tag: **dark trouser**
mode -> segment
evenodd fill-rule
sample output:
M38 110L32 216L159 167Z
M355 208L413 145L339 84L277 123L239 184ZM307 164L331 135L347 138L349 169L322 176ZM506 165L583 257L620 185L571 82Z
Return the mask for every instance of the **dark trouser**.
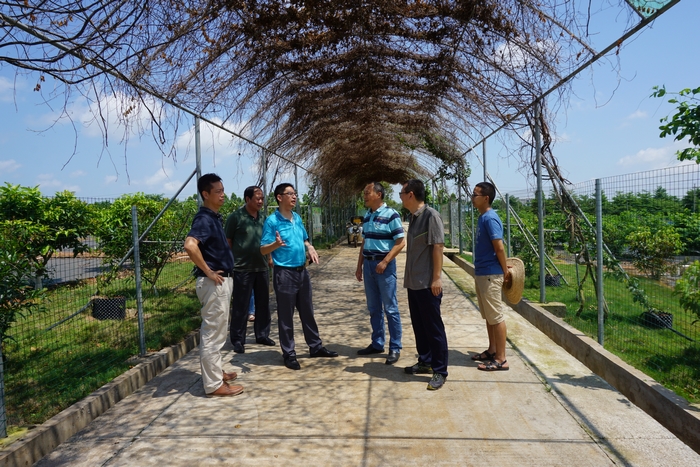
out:
M314 316L312 300L312 292L309 274L306 269L298 271L275 266L273 272L273 284L276 295L277 303L279 337L280 345L284 357L296 356L293 323L294 308L297 307L306 343L312 353L321 349L322 343Z
M430 288L418 290L408 289L408 302L415 338L419 361L430 365L434 372L447 376L448 354L448 344L440 309L442 293L436 298Z
M230 339L233 344L245 344L246 340L248 311L252 292L254 292L256 316L254 323L254 331L256 339L267 338L270 332L271 316L269 306L268 272L234 271L233 280L233 288L232 309L230 327Z

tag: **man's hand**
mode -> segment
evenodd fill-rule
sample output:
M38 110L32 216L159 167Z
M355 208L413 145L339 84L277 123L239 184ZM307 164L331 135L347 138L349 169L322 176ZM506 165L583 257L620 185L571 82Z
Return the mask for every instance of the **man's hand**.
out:
M219 274L224 272L220 270L219 271L215 271L209 270L210 271L206 272L206 276L214 282L217 286L223 284L224 282L224 277L223 277Z
M363 266L361 265L359 265L356 270L355 276L358 281L362 282L363 278Z
M378 263L375 269L375 272L378 274L383 274L383 273L388 265L388 263L383 260Z
M439 296L442 291L442 285L441 278L437 278L439 279L434 280L431 285L431 290L434 296Z
M509 288L511 287L512 283L512 275L509 269L513 268L511 267L513 266L508 266L507 269L504 274L504 284L503 282L504 287Z
M308 254L310 259L313 263L319 264L319 257L314 247L310 244L308 244L307 249Z
M276 232L276 238L274 243L275 249L286 246L286 244L282 238L281 237L279 232L277 230Z

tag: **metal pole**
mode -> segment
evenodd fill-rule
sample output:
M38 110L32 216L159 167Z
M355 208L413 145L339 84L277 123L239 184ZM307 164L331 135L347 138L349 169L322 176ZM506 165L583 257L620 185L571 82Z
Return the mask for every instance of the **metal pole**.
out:
M596 178L595 183L596 209L596 247L597 279L596 289L597 295L598 319L598 342L601 346L604 345L604 302L603 271L604 264L603 257L602 213L602 199L601 180Z
M296 191L298 195L297 198L297 202L295 206L295 210L298 214L299 213L301 200L300 197L299 193L298 176L298 167L296 164L294 167L295 192Z
M537 178L537 196L538 218L538 240L539 262L540 298L540 303L546 303L545 276L545 258L544 235L543 219L544 213L544 205L542 182L542 168L541 139L539 122L540 114L540 103L535 104L535 122L534 131L536 156Z
M460 171L458 175L459 180L458 181L458 220L459 226L458 231L459 255L461 256L463 253L463 243L462 239L463 233L463 224L462 201L462 170L460 166Z
M264 204L263 208L266 217L268 214L268 201L267 180L267 152L264 150L262 150L261 160L262 164L262 186L264 198Z
M201 160L201 148L200 125L200 119L197 115L195 118L195 144L196 166L197 180L202 177ZM201 195L197 189L198 208L202 206L203 202Z
M4 379L4 368L2 350L2 345L0 345L0 438L7 438L7 424L6 405Z
M135 281L136 285L137 314L138 318L138 326L139 342L140 356L142 357L146 355L145 337L143 313L142 287L140 261L139 237L138 228L137 207L133 205L131 210L132 216L132 236L134 255Z
M505 194L506 214L506 256L509 257L510 255L511 233L510 214L510 203L509 194Z
M483 181L488 181L487 170L486 149L486 141L485 139L482 143L483 164Z
M474 262L475 258L475 235L474 214L474 208L473 203L470 207L471 217L471 234L472 243L471 247L472 259L472 263Z

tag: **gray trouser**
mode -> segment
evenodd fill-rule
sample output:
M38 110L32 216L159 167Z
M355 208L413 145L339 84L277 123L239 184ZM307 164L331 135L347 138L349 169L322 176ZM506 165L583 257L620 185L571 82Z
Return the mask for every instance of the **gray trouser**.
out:
M312 292L309 274L306 269L299 271L275 266L273 274L273 284L277 300L278 322L280 346L284 357L296 356L293 323L294 308L298 310L306 343L312 353L321 349L322 343L314 316L312 300Z

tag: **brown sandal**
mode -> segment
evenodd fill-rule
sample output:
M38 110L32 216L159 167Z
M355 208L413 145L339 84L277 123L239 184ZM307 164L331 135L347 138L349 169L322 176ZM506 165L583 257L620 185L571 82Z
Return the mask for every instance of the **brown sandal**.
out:
M496 360L492 360L485 363L479 364L477 368L478 370L487 371L508 371L510 367L504 367L503 365L507 364L507 359L502 362L497 362Z

